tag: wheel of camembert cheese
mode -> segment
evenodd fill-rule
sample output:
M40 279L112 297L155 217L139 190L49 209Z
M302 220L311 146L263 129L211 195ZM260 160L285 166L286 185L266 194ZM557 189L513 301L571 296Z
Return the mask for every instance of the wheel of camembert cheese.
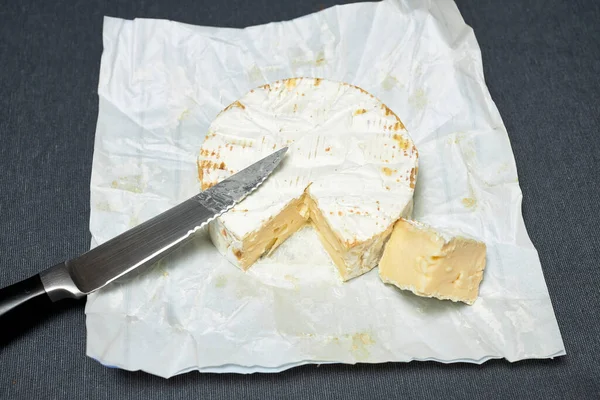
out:
M280 148L289 147L286 157L275 172L253 193L227 213L209 224L210 237L217 249L239 268L247 270L262 256L268 254L307 223L313 225L343 280L349 280L376 267L395 222L401 217L409 217L412 212L412 202L418 167L418 153L402 122L389 108L363 89L344 83L312 78L292 78L256 88L223 110L211 124L198 158L198 171L203 190L228 177Z

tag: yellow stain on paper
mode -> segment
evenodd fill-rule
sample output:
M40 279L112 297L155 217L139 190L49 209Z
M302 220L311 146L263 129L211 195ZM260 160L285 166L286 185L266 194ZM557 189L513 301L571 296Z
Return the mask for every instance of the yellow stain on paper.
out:
M468 187L469 195L461 200L462 203L465 208L473 210L477 207L477 199L472 185L470 175L468 178Z
M326 65L327 61L324 51L320 50L316 55L314 59L312 58L307 59L301 58L297 58L292 61L292 67L294 70L301 67L305 66L316 67L322 67Z
M463 132L456 132L456 133L449 135L448 139L447 140L447 144L451 145L452 144L460 144L461 142L465 137L465 133Z
M132 228L138 225L139 225L139 220L137 216L137 215L133 216L130 216L129 225L128 223L129 228Z
M142 181L142 175L135 175L131 176L120 177L116 180L112 180L111 187L114 189L118 189L135 193L142 193L145 188L145 184Z
M220 275L215 280L215 287L218 288L223 288L225 287L227 283L227 279L226 276Z
M462 204L467 208L473 208L476 206L477 202L477 200L473 198L469 197L466 197L462 199Z
M317 57L315 61L315 66L319 67L325 65L326 63L325 55L323 51L320 51L317 55Z
M160 273L161 273L163 277L168 277L169 275L169 273L164 269L163 264L164 266L164 262L163 260L159 260L156 264L156 267L159 272Z
M387 91L391 90L392 89L396 86L400 86L397 78L391 75L387 75L381 83L382 88Z
M423 89L419 88L412 94L410 96L408 100L409 104L415 108L419 110L421 110L425 108L428 102L428 100L425 92Z
M256 64L252 66L252 67L248 72L248 77L250 81L255 82L260 82L264 81L262 72Z
M293 284L294 290L299 290L299 286L298 285L299 279L291 275L287 274L284 276L284 280L285 279Z
M368 350L369 346L375 343L371 336L367 333L361 332L363 333L355 333L352 337L352 345L351 350L354 355L358 359L364 359L368 358L370 354Z
M376 342L369 333L364 331L352 334L348 334L328 337L326 341L344 347L349 346L347 348L357 360L365 360L369 358L370 354L369 348Z
M95 208L100 211L104 211L109 212L113 211L113 210L110 205L107 201L103 201L96 204Z
M180 114L177 119L181 122L183 119L187 118L190 114L190 110L186 108Z

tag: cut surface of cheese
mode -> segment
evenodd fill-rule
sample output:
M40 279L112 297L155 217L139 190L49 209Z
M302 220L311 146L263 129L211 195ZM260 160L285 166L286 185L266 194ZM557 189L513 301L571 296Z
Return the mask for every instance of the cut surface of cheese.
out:
M410 217L418 167L418 152L399 118L375 97L356 86L315 78L292 78L256 88L223 110L211 124L198 158L198 174L204 190L280 148L289 146L288 153L278 169L254 192L228 212L209 224L210 236L217 249L235 265L245 270L262 256L273 251L294 232L309 223L316 229L321 241L345 281L362 274L377 265L394 223L399 217Z
M416 295L463 302L471 305L476 301L486 262L486 245L480 241L460 236L453 236L417 222L400 219L395 225L390 238L385 247L382 258L379 263L379 275L384 282L392 284L401 289L412 291Z

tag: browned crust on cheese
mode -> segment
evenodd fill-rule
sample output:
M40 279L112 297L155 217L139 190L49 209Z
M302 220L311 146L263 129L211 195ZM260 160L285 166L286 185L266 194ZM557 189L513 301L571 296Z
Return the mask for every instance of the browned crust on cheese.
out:
M297 86L299 80L303 79L301 78L290 78L282 81L288 90L291 90Z
M246 108L244 104L243 104L238 100L236 100L236 101L232 103L223 110L224 111L226 111L234 107L235 107L239 108L243 110Z
M410 180L410 188L413 189L415 188L416 180L418 171L418 167L416 166L411 169Z
M409 148L410 144L410 140L409 140L405 137L399 134L394 134L393 137L393 139L397 141L401 149L406 150Z
M199 160L197 160L197 168L198 178L201 184L202 182L203 184L203 180L204 172L203 168L201 168Z

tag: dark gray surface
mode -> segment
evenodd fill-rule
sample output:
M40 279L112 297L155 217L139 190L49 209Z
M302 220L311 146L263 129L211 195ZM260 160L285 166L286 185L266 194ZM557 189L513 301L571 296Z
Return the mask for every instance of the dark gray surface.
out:
M473 27L482 50L487 83L509 131L524 196L523 211L529 234L538 250L568 356L553 360L519 362L491 361L482 366L423 363L346 366L305 366L274 375L239 376L192 373L166 380L148 375L105 368L85 355L85 329L82 303L68 308L0 350L0 399L67 398L143 399L260 397L275 398L429 397L460 398L470 394L518 398L600 398L600 242L599 226L600 180L600 1L532 1L506 6L503 1L457 1L466 22ZM60 0L53 2L0 0L0 260L0 287L26 277L52 264L88 250L89 184L98 100L96 92L102 44L102 16L107 15L125 18L144 17L166 18L194 24L239 27L292 18L335 4L333 0L290 2L274 0L216 2L205 0L172 1Z

